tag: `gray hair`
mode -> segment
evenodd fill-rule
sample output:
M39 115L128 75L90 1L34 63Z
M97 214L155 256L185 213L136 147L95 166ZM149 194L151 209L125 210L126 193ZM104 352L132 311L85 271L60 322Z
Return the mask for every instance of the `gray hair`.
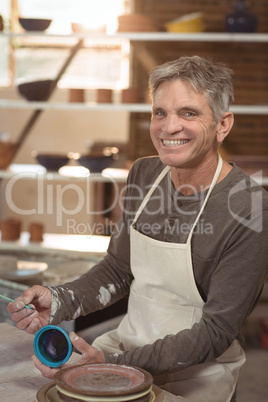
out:
M224 65L226 64L213 62L200 56L193 56L189 57L180 57L179 59L165 63L155 68L150 75L149 80L149 89L152 100L160 84L166 81L180 80L189 82L191 84L195 91L206 95L212 112L215 123L219 122L224 113L228 111L230 105L234 99L232 79L233 71Z

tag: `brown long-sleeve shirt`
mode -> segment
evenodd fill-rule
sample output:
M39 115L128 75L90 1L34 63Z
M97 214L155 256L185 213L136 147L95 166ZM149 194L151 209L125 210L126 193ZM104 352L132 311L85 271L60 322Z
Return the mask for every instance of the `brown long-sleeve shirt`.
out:
M194 274L197 286L204 301L202 320L190 329L186 329L171 337L167 336L143 347L124 352L120 355L106 354L106 362L136 365L149 371L154 375L178 369L177 361L182 369L191 365L211 360L221 355L238 336L242 325L257 303L268 271L267 253L268 235L268 193L234 165L229 174L215 186L195 229L192 240L192 258ZM139 159L133 166L129 175L122 216L113 234L106 257L87 273L75 281L52 289L53 297L51 323L57 323L104 308L128 294L133 278L130 265L130 250L129 227L141 202L164 166L158 157ZM161 241L185 243L190 229L203 201L206 191L188 196L184 196L175 189L167 173L135 224L136 229L146 235Z

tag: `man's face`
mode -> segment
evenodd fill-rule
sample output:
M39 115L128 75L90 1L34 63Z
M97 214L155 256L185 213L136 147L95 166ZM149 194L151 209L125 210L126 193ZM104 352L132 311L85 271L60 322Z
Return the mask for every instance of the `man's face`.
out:
M187 168L196 167L202 161L204 161L217 154L218 144L217 132L218 126L214 122L211 110L205 95L196 92L188 82L179 80L163 82L157 89L153 102L150 132L152 141L163 163L176 168Z

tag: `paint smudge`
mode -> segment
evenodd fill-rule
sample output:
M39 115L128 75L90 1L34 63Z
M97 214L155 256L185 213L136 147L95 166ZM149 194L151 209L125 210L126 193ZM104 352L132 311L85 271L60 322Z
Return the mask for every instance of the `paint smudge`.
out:
M111 300L111 295L116 293L116 290L114 285L112 284L108 284L108 289L102 286L101 286L99 290L99 294L97 297L97 298L102 306L106 306Z

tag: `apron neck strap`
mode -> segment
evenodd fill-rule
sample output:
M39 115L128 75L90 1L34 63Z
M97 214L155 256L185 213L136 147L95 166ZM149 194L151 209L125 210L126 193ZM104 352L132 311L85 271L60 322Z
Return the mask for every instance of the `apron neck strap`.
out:
M159 184L170 169L169 165L168 167L167 165L161 172L153 184L149 191L146 195L141 204L138 210L132 223L133 226L136 221L137 221L141 213L145 207L154 191L155 191L158 185Z
M209 197L219 177L222 167L223 162L221 157L219 153L218 155L218 164L212 181L204 201L200 210L193 224L187 240L187 243L191 241L191 238L195 227L205 207ZM161 172L157 178L142 202L138 210L132 223L133 226L138 219L141 213L145 207L154 191L170 169L170 167L166 166Z
M219 177L222 168L223 162L223 161L219 153L218 155L218 164L213 178L210 186L207 193L201 208L193 224L187 240L187 242L188 244L191 240L193 232L199 220L201 215L203 212L208 201L209 197L215 186Z

